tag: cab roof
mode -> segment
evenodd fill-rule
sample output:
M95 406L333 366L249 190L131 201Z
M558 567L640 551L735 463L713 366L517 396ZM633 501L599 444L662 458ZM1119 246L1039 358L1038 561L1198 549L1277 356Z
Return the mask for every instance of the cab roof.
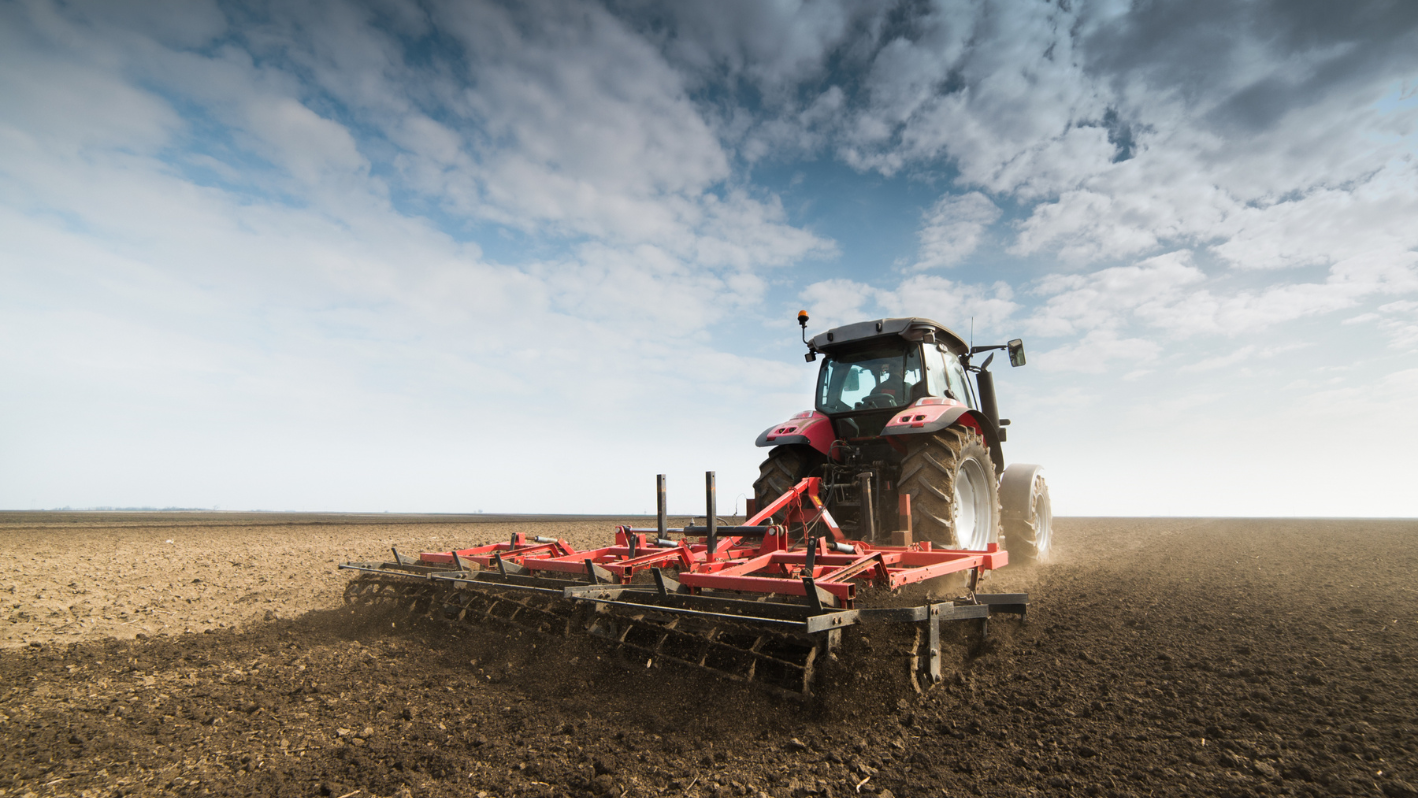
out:
M872 340L899 337L912 342L922 342L930 332L936 340L957 356L968 354L969 346L964 339L948 328L932 320L918 317L904 318L888 318L854 323L837 327L812 337L809 343L814 350L827 353L854 344L868 342Z

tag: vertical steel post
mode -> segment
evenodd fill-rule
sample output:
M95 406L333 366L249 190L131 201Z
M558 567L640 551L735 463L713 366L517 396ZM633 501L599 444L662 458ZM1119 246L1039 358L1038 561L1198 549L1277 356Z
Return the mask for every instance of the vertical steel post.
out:
M716 481L715 472L709 470L706 474L706 514L707 540L706 561L712 563L715 559L715 554L717 547L716 489Z
M877 533L871 472L864 472L858 475L860 486L861 513L860 517L864 540L876 541Z
M666 485L666 475L660 473L657 477L657 522L658 536L661 540L666 537L667 533Z
M911 513L911 495L903 492L899 494L898 509L898 518L897 529L891 532L891 544L895 546L911 546L914 542L913 537Z

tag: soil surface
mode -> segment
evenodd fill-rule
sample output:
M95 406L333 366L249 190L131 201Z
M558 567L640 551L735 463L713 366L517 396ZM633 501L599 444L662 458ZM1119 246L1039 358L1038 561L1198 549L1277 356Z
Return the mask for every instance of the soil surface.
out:
M0 796L46 795L539 796L698 796L1329 795L1418 797L1418 521L1057 519L1055 559L1045 566L1006 568L981 590L1028 590L1032 602L1026 622L994 620L988 640L951 662L946 682L919 695L886 697L873 687L881 662L839 682L818 705L774 698L692 672L628 662L591 641L556 642L489 628L458 632L398 615L345 609L340 596L349 578L335 563L500 540L517 531L561 537L581 549L603 541L626 519L195 514L0 513Z

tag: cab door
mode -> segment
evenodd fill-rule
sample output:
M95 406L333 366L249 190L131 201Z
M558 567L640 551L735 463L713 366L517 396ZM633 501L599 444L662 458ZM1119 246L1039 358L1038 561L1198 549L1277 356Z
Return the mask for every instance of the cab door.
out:
M973 409L978 409L978 404L963 367L956 356L940 345L928 345L923 346L927 376L928 390L931 396L952 398L965 404Z

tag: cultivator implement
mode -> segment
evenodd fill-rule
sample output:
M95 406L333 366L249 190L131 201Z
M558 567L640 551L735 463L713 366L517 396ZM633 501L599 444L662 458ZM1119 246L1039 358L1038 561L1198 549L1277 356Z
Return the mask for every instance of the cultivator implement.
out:
M715 513L714 474L707 474L705 525L668 528L663 475L658 479L657 528L617 527L613 546L578 551L564 541L515 533L505 542L410 557L393 550L393 560L379 563L347 563L339 567L360 572L344 593L347 604L394 608L456 624L502 623L557 637L584 634L605 640L648 664L670 662L711 671L722 677L794 695L813 696L820 666L843 647L843 636L860 627L887 625L897 631L905 673L916 690L942 679L942 623L974 622L983 634L992 613L1024 615L1028 602L1025 594L982 594L975 591L981 574L1007 564L1007 554L993 543L984 551L949 550L910 541L910 528L896 533L897 546L847 538L822 503L819 478L808 477L737 525L719 525ZM899 603L898 589L951 574L966 574L969 586L962 597L910 606L872 606ZM909 527L909 505L903 502L903 518Z

